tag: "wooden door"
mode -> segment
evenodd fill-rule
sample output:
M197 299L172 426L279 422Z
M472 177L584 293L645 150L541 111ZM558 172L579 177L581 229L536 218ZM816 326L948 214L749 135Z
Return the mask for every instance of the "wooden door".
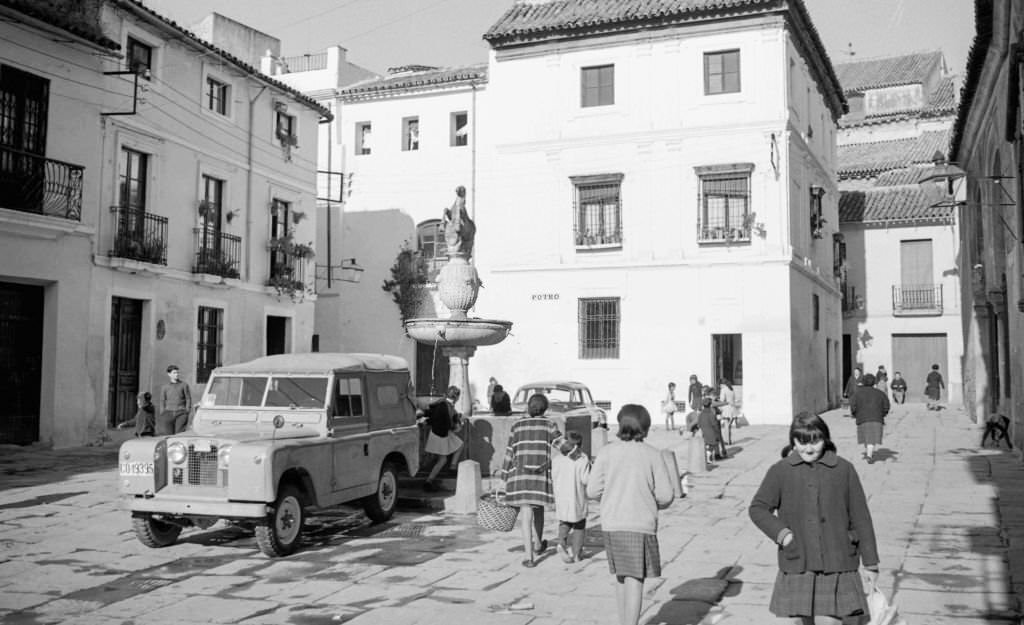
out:
M924 391L926 378L933 364L939 364L941 373L948 389L950 373L947 369L947 336L943 334L894 334L892 338L893 367L892 372L899 371L907 382L907 402L925 402ZM947 397L944 391L943 400Z
M0 282L0 398L0 444L29 444L39 440L41 377L43 298L43 287Z
M141 343L142 301L127 298L113 297L111 315L111 350L108 410L109 414L108 423L110 427L114 427L134 417L137 408L136 399L139 389L139 366Z

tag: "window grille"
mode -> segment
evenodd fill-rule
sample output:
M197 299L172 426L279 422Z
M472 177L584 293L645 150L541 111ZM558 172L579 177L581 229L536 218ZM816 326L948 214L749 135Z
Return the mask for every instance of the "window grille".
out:
M581 68L581 106L586 107L614 105L614 65L605 65Z
M608 176L584 176L572 178L575 186L574 229L575 244L579 248L608 247L622 247L621 183L622 175L616 174Z
M751 230L749 206L750 198L750 173L730 173L701 176L699 204L698 243L718 243L736 241L750 242Z
M223 334L223 309L217 308L200 306L198 310L197 376L196 383L206 383L213 369L221 365Z
M620 333L620 298L586 298L579 300L578 316L579 336L579 359L617 359L619 355Z

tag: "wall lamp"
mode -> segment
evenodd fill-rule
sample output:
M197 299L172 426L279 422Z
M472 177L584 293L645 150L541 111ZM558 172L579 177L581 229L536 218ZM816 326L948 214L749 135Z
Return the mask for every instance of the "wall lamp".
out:
M318 275L318 279L326 279L329 287L331 281L336 280L354 283L360 283L364 268L358 265L355 258L342 259L341 264L337 265L317 265L317 269L326 269L326 274L322 276Z
M952 206L969 205L966 200L952 200L967 176L967 172L954 162L949 161L941 151L936 151L933 157L933 165L923 171L917 182L922 186L930 184L939 183L946 185L946 193L950 198L935 205L942 205ZM1002 202L994 206L1015 206L1016 202L1001 183L1004 180L1013 178L1013 176L1006 176L998 173L992 175L984 176L979 179L995 184L1000 190L1007 202Z

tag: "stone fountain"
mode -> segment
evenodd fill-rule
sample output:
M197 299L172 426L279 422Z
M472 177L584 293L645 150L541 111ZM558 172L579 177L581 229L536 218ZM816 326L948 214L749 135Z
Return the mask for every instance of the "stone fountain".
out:
M438 274L438 294L441 301L450 311L449 318L414 318L404 322L405 333L419 343L441 347L443 354L450 359L450 384L459 388L461 392L457 409L466 417L472 416L472 398L469 387L468 364L477 347L498 344L506 338L511 329L512 321L472 318L467 317L467 311L475 305L481 284L476 269L470 262L475 236L475 225L465 209L465 187L459 186L456 190L456 198L452 206L445 210L443 219L448 259Z

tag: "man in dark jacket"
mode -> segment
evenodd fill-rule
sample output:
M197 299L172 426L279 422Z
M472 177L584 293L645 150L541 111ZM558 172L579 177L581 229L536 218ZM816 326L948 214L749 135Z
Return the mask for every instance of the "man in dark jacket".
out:
M873 455L875 448L881 444L885 417L890 409L890 403L886 393L874 388L875 378L873 374L864 374L860 385L850 400L851 415L856 419L858 443L865 446L865 457L870 465L874 463Z
M511 414L511 403L509 395L504 390L502 385L496 384L489 399L490 406L492 413L496 416L507 416Z

